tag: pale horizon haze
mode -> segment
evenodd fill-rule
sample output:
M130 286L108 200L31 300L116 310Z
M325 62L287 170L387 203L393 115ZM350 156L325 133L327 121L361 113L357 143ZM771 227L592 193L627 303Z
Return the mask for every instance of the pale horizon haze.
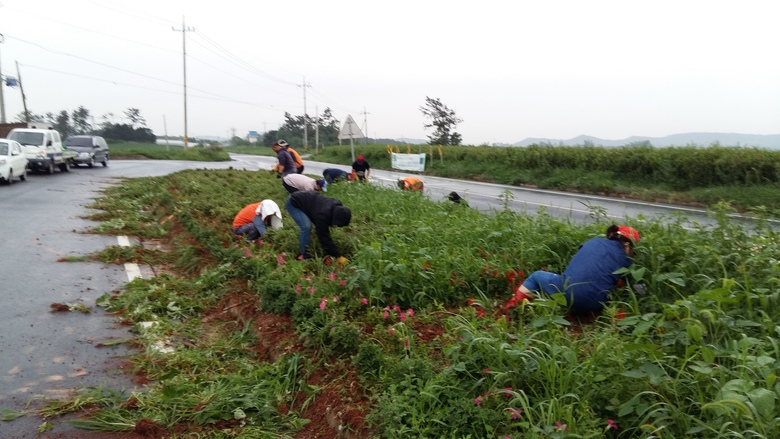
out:
M566 140L583 134L608 140L633 136L659 137L688 132L780 134L780 57L778 53L776 1L670 1L642 2L610 1L415 1L373 2L340 0L255 2L235 1L0 0L0 66L3 76L22 77L28 110L40 115L85 107L99 124L105 117L119 124L127 108L137 108L156 135L184 135L183 36L186 42L188 136L246 136L249 130L263 132L280 127L285 111L297 117L305 112L311 117L328 107L342 124L350 114L370 138L425 138L432 133L419 109L428 97L437 98L464 120L455 129L467 144L514 143L530 137ZM20 88L3 87L6 120L11 123L23 109Z

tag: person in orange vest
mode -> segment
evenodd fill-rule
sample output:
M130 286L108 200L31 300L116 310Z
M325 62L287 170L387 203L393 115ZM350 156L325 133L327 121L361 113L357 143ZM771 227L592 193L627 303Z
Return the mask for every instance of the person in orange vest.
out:
M267 199L247 205L240 210L235 217L232 224L232 231L237 236L244 236L247 243L254 241L266 233L267 227L278 228L282 228L282 215L279 206L272 200Z
M408 177L401 179L399 179L397 183L399 188L403 190L420 191L424 191L424 183L419 179L415 177Z

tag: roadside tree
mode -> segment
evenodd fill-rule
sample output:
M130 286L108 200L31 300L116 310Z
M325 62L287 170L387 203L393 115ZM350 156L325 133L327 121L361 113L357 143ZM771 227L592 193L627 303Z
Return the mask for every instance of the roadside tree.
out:
M264 144L269 145L279 139L284 139L295 146L302 145L303 139L303 129L305 124L309 133L308 138L313 143L314 135L317 125L319 125L319 142L322 144L333 144L338 143L338 134L340 127L340 121L334 117L330 108L325 108L321 116L317 117L299 115L295 116L285 112L284 117L285 121L278 130L272 130L265 133L262 140Z
M454 130L458 123L464 121L456 115L455 111L450 109L437 98L426 97L424 106L419 107L425 118L430 119L430 122L424 124L424 128L435 128L434 132L428 136L430 145L460 145L462 141L462 136Z
M94 127L91 121L91 115L89 111L84 107L80 105L77 109L72 112L71 119L71 125L74 134L92 134L94 131Z
M136 126L145 127L146 123L145 119L140 114L140 110L136 108L128 108L124 113L126 117L130 122L130 125L135 128Z

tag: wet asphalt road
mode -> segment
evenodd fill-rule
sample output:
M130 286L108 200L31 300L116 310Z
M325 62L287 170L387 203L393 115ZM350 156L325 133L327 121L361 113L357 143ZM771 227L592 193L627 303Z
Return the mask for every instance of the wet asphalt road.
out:
M63 258L83 256L117 244L116 237L84 233L97 224L83 218L91 212L86 206L119 177L160 176L183 169L222 169L230 167L249 170L270 169L276 161L273 157L234 155L234 161L221 163L130 160L112 161L108 167L76 168L67 173L29 175L27 181L0 188L0 281L0 409L24 410L28 403L39 404L42 398L66 397L72 389L102 385L110 388L132 390L136 387L118 369L126 352L125 347L97 348L98 343L129 337L127 329L117 325L114 318L95 305L95 300L105 293L120 290L128 279L123 266L86 262L62 262ZM700 210L539 190L512 188L506 186L430 177L424 177L427 197L440 201L451 191L456 191L469 201L471 206L487 212L503 207L502 195L508 190L512 194L511 209L533 213L542 207L555 216L567 217L576 222L588 221L590 213L586 205L595 205L605 208L608 215L618 221L628 215L669 215L678 211L701 222L709 221ZM36 434L42 420L31 415L10 422L0 422L0 439L50 437L73 429L59 420L52 420L55 428L41 437ZM397 179L408 174L403 172L373 170L371 176L372 183L394 186ZM51 303L82 303L93 308L91 313L67 312L51 312ZM306 161L306 173L321 175L322 169L335 165Z

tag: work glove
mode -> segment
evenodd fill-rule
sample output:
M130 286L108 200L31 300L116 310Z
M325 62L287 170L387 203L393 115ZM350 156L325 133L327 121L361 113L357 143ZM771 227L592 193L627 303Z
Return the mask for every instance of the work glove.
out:
M636 295L643 296L647 294L647 287L646 283L642 282L633 285L633 290Z
M338 264L342 266L346 265L350 262L346 257L342 256L341 256L336 260Z
M526 294L519 290L518 288L515 294L503 307L504 312L508 312L511 309L521 304L525 301L530 302L534 300L534 297Z

